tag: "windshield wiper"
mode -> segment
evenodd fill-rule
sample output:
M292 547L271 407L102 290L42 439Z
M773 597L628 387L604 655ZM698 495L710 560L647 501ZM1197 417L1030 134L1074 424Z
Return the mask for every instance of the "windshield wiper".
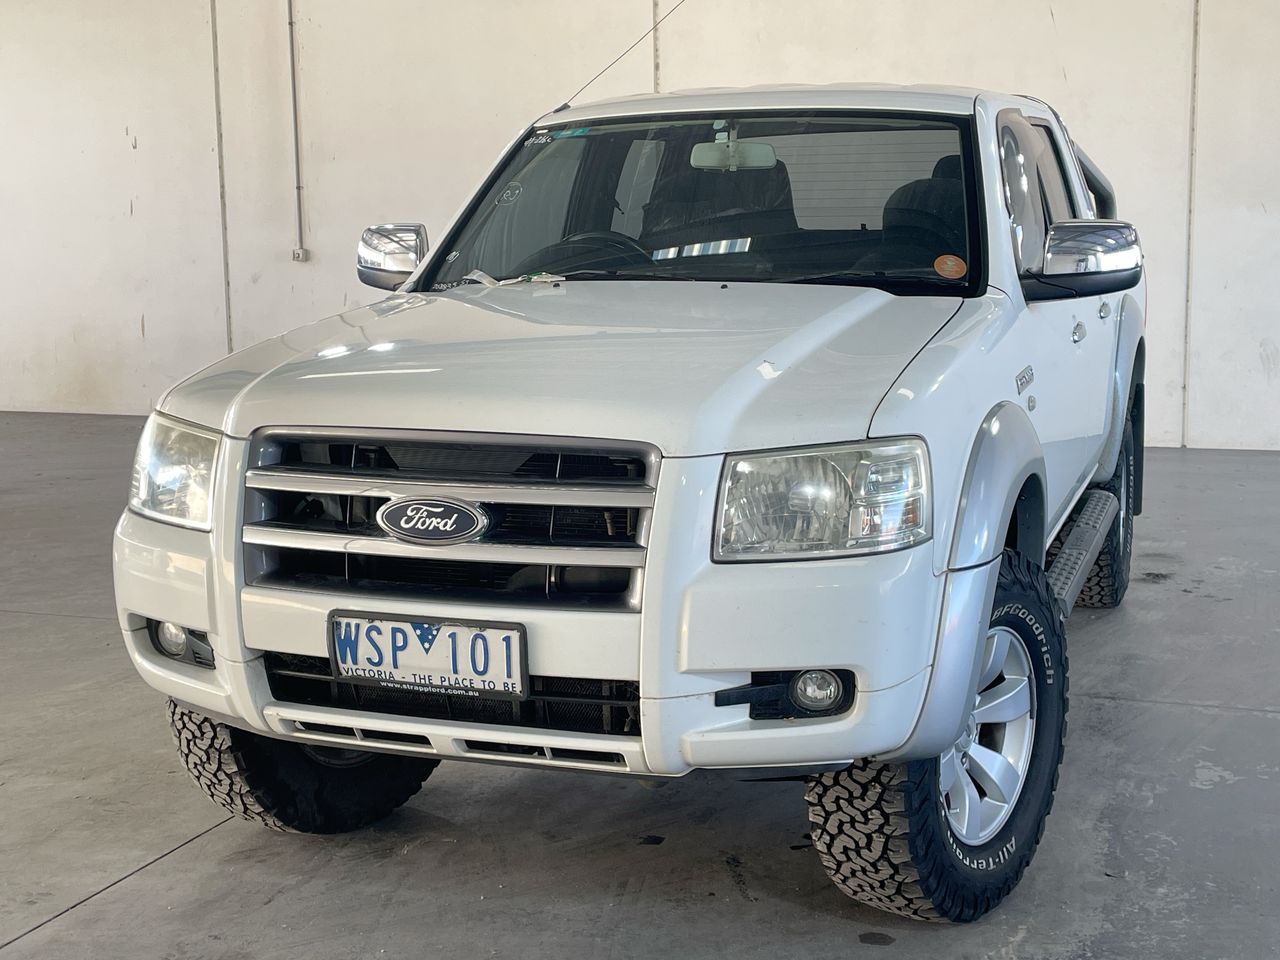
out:
M544 272L539 272L498 280L481 270L475 269L464 276L463 280L469 280L483 285L487 287L497 287L514 285L525 282L552 282L567 279L563 276Z
M886 274L882 272L862 272L845 270L790 278L782 282L791 283L868 286L890 288L917 286L944 288L951 290L963 289L965 285L964 281L935 277Z
M463 280L481 284L487 287L498 287L511 286L523 283L536 283L557 282L566 280L617 279L673 280L690 281L701 279L691 276L663 273L653 273L599 268L567 271L561 275L547 272L536 272L499 280L479 269L473 270L464 276Z
M695 281L707 279L684 274L645 272L615 268L596 268L568 271L558 278L567 280L618 279L667 280L676 281Z

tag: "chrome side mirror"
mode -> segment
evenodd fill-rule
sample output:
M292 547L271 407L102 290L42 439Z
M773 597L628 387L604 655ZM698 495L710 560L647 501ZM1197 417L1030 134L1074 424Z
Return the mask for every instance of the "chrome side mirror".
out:
M1022 283L1024 295L1028 300L1042 300L1107 294L1131 288L1139 282L1142 272L1143 256L1136 228L1130 223L1111 220L1072 220L1055 223L1048 230L1045 245L1044 265L1041 273L1025 277Z
M422 261L428 251L427 229L420 223L391 223L369 227L364 230L357 248L357 276L362 283L376 288L394 290L407 280Z
M1138 235L1134 226L1125 222L1106 220L1079 220L1059 222L1051 226L1046 239L1043 276L1052 277L1064 275L1109 273L1129 271L1141 267L1143 260Z

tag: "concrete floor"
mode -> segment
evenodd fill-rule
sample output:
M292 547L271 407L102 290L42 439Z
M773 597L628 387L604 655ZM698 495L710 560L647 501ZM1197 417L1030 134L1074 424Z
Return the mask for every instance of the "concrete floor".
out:
M1019 889L989 919L961 928L913 924L858 906L830 887L807 841L799 784L743 784L704 777L659 785L593 776L446 763L408 807L374 830L334 839L277 835L224 816L198 793L178 764L156 695L135 677L113 619L108 534L125 498L137 419L0 413L0 503L5 549L0 555L0 664L0 953L3 958L335 958L405 956L775 958L779 956L1253 958L1280 956L1280 691L1280 548L1280 454L1158 450L1149 452L1147 513L1137 521L1133 584L1122 610L1077 612L1070 622L1072 712L1061 788L1039 855Z

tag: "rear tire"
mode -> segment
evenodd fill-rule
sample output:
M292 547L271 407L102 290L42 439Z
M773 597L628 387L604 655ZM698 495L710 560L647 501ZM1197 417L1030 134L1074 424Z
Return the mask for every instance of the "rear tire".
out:
M813 843L830 878L841 891L861 903L910 918L935 921L970 922L989 912L1016 886L1035 852L1052 805L1063 750L1067 705L1067 667L1063 621L1042 569L1015 552L1006 551L1002 557L981 692L991 696L979 701L974 716L994 717L990 705L1004 703L1009 679L1025 668L1030 731L1025 734L1030 753L1012 750L1007 731L1021 720L1021 713L995 735L996 724L983 719L966 730L959 743L939 758L901 762L856 761L847 769L810 778L806 794ZM956 792L956 770L981 786L987 766L996 767L992 752L1023 757L1016 789L1009 789L1004 812L997 811L1000 790L977 791L978 809L991 813L990 821L974 821L967 843L955 821L965 819L942 786L949 781ZM1000 655L992 637L1001 637L1012 657ZM996 662L1023 666L994 669ZM966 762L957 765L962 747Z
M1110 480L1100 488L1115 495L1119 503L1119 509L1103 547L1090 571L1077 601L1080 606L1098 608L1114 608L1122 602L1129 584L1132 550L1135 495L1135 446L1131 421L1126 418L1121 449L1115 472Z
M212 801L238 817L280 831L326 834L352 831L381 820L416 794L439 762L435 760L317 747L269 738L224 725L169 700L168 717L182 762L196 783Z

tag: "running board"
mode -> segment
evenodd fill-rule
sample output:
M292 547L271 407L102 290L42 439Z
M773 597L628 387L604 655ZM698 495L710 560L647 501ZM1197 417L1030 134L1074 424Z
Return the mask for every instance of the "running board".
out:
M1062 605L1064 616L1069 614L1083 588L1089 573L1106 540L1119 506L1117 498L1107 491L1098 490L1089 493L1076 513L1061 548L1047 574L1050 587Z

